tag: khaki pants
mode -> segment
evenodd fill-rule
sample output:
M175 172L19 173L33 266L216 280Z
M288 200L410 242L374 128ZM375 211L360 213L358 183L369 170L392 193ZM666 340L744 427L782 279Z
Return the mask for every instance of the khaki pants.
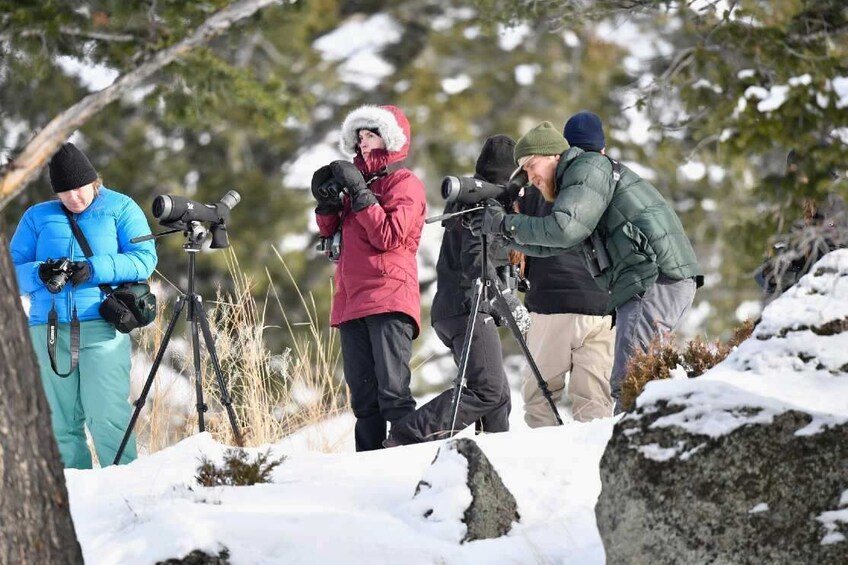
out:
M609 381L613 362L613 349L615 338L615 330L611 328L611 317L576 314L545 314L531 313L531 324L526 341L543 378L547 383L555 403L561 399L565 388L566 374L570 372L568 383L568 395L572 403L573 418L580 422L613 415ZM555 425L556 421L550 406L540 390L537 380L528 366L523 373L522 393L524 398L525 421L531 428Z

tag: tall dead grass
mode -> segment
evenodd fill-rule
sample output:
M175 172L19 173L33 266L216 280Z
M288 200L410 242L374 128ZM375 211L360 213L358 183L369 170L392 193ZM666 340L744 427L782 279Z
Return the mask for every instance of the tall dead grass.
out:
M317 308L311 293L303 294L282 256L274 250L293 283L307 317L299 322L291 319L269 275L270 291L261 302L253 296L253 283L244 273L232 248L224 251L233 283L231 293L218 292L214 301L203 300L224 382L245 446L256 446L276 442L303 428L330 418L347 409L348 402L343 381L336 376L340 356L334 333L318 319ZM180 374L158 385L159 377L155 378L149 399L136 428L140 450L151 453L185 438L198 430L194 382L194 367L189 324L179 323L176 328L184 328L184 339L178 340L176 330L169 342L168 366ZM233 446L236 442L223 401L221 389L202 335L199 330L202 393L208 409L204 414L205 428L221 443ZM279 308L293 346L282 351L270 351L266 333L282 328L267 325L266 318L269 308ZM167 324L162 313L164 304L160 294L160 313L155 323L138 335L139 348L152 358L159 349ZM316 449L332 450L336 447L328 442ZM185 308L180 317L185 320Z

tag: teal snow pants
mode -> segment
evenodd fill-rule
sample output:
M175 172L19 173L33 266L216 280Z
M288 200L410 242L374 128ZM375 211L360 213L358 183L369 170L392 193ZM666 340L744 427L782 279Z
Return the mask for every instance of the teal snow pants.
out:
M92 469L92 459L86 440L84 425L88 426L101 466L111 465L130 420L132 407L129 401L130 389L131 341L128 335L120 333L110 324L101 320L81 322L79 361L77 369L67 378L61 378L52 371L47 348L47 325L30 326L30 333L40 367L41 378L50 408L53 429L65 468ZM58 371L65 372L70 368L70 324L59 324L56 352ZM120 461L126 464L137 457L135 437L131 436Z

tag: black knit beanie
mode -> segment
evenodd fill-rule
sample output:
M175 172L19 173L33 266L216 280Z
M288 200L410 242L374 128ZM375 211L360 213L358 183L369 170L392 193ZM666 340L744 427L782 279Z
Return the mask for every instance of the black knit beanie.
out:
M51 183L54 193L58 193L76 189L91 183L98 179L98 174L86 156L73 143L67 142L54 154L49 163L49 173Z
M515 141L508 136L498 134L487 138L476 163L475 177L488 182L501 185L507 182L515 166L513 155Z

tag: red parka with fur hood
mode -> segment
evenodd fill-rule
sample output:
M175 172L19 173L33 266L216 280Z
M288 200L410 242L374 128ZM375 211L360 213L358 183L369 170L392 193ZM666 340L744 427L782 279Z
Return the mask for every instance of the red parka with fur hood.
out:
M420 298L416 256L426 211L425 189L420 179L406 168L400 168L371 182L369 187L376 197L379 205L369 206L358 212L351 210L350 198L346 196L342 213L330 215L315 214L321 236L331 236L340 226L342 231L342 250L335 274L335 290L331 318L332 326L370 315L392 312L404 312L416 322L415 338L420 330ZM408 155L411 137L409 122L403 113L395 106L363 106L350 113L342 124L340 147L345 154L353 156L353 162L367 180L387 166L405 159ZM365 160L358 147L358 131L376 127L387 149L374 150Z

